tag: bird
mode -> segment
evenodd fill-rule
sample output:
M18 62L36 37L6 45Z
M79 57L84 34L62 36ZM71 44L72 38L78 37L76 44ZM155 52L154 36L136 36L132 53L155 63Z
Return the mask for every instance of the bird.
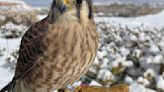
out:
M59 90L64 89L70 84L72 84L85 74L94 61L98 47L99 40L98 39L98 34L96 30L96 25L94 20L93 11L93 4L92 0L53 0L49 12L45 18L31 25L22 37L16 67L15 74L11 82L3 88L2 88L0 92L51 92L55 90Z

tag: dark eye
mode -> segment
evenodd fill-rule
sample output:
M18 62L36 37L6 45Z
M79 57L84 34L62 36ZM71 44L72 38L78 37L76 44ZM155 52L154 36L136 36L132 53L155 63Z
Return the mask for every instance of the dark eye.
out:
M82 4L82 0L76 0L77 5L78 4Z

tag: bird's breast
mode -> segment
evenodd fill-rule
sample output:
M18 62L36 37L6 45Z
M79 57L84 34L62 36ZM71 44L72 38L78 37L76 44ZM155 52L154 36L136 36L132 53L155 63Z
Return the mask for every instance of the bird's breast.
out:
M46 85L47 90L58 89L71 83L78 79L87 71L89 67L92 63L95 57L98 45L98 37L96 31L95 25L91 22L86 26L83 26L79 23L69 22L71 23L65 22L60 22L62 23L55 24L49 27L49 30L43 40L44 41L44 45L46 48L43 55L39 60L39 62L36 66L34 70L31 74L31 78L28 80L30 80L36 83L33 84L40 85L37 87L45 87Z

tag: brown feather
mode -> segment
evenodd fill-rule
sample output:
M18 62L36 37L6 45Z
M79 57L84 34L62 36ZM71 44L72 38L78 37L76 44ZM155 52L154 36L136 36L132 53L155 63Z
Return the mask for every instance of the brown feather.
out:
M95 24L93 20L88 18L89 12L89 11L86 5L82 5L80 19L76 16L76 9L72 10L69 11L64 14L61 15L55 23L51 24L50 25L49 19L48 17L38 22L31 26L24 35L22 39L19 52L19 56L18 60L14 79L16 79L16 85L14 89L15 91L13 92L50 92L57 89L65 88L67 85L72 83L79 79L81 76L85 74L94 60L97 51L98 45L98 37Z

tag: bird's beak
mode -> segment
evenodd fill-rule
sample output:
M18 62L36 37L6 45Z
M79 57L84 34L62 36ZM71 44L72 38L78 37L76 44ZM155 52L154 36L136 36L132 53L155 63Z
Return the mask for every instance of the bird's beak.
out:
M59 9L61 13L62 14L66 12L68 7L66 2L65 1L65 0L62 2L61 3L59 7Z
M51 7L48 17L49 24L50 23L54 23L62 14L66 12L67 8L67 5L63 2L65 1L59 0L54 0Z

